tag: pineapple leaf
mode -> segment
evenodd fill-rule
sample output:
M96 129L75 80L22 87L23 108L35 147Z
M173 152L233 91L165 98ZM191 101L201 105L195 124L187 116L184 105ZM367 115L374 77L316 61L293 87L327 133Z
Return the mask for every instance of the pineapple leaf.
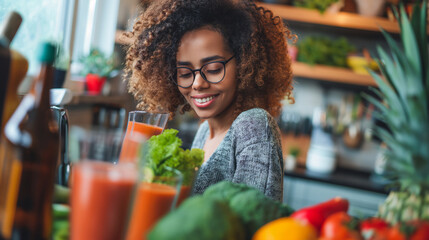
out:
M373 72L370 72L371 76L373 77L380 89L380 90L383 94L384 98L386 98L387 102L389 103L389 107L392 111L397 112L399 115L408 116L402 107L402 104L398 97L395 93L393 89L383 81L380 76Z
M410 69L417 74L418 78L418 82L422 77L422 71L420 63L420 54L418 49L419 45L417 41L415 33L409 20L404 8L401 8L400 11L401 15L401 19L400 23L402 27L401 28L401 36L403 44L405 50L405 54L407 59L410 64Z
M426 23L427 15L427 2L423 0L423 6L420 7L419 5L415 4L413 10L413 12L411 18L411 23L414 31L417 37L417 41L418 45L417 46L419 50L423 49L423 51L419 51L420 55L421 65L423 72L422 71L423 76L422 80L426 79L427 73L427 68L424 67L428 65L428 61L429 56L428 55L428 51L424 51L424 49L427 49L427 33L426 35L427 27L427 21Z
M419 96L409 96L408 99L407 103L409 111L410 116L412 116L412 118L410 117L409 125L414 129L418 129L422 127L421 126L425 125L425 121L427 121L428 117L426 111L423 110L425 106L425 104L417 97Z
M427 28L427 20L428 16L427 9L428 1L424 0L422 4L414 7L411 18L408 17L402 3L399 8L393 8L394 13L398 20L400 29L400 45L385 30L381 30L386 40L390 53L380 47L377 48L379 58L377 62L384 79L374 72L369 72L379 87L372 90L376 97L365 95L364 97L377 108L377 115L374 111L374 116L386 123L388 130L379 126L375 128L375 132L388 146L385 154L387 159L387 167L391 170L389 173L399 185L401 190L413 193L429 192L429 102L428 98L429 92L429 58ZM392 216L401 220L402 216ZM378 100L377 97L383 100Z
M428 168L427 165L427 164L423 156L413 156L412 160L413 162L413 166L417 169Z
M401 70L401 69L396 67L392 60L388 57L387 53L379 46L378 45L377 49L379 56L383 59L383 63L378 59L374 60L376 61L383 76L385 76L385 79L389 81L389 82L392 86L397 94L401 93L397 90L399 89L403 89L407 86L403 83L403 72L399 73L397 72ZM390 76L399 76L402 78L398 79Z
M418 76L417 72L412 65L405 56L407 56L407 53L402 51L401 48L391 36L389 33L388 33L383 29L381 29L381 31L387 41L389 48L391 51L392 56L396 63L395 67L400 68L402 68L405 74L407 77L405 82L404 80L404 84L407 84L408 88L407 87L408 92L411 92L411 94L415 94L416 91L421 90L417 85L416 87L416 81L420 81L419 74ZM386 60L383 58L381 58L382 62ZM380 69L382 66L379 65ZM397 76L393 76L391 77L395 77Z
M423 6L421 7L421 11L419 15L421 24L419 26L419 35L418 33L419 39L419 48L425 50L423 49L427 49L427 44L428 40L426 32L427 32L427 1L423 1ZM429 63L429 55L428 51L421 51L422 57L422 66L427 66ZM417 4L415 10L414 8L414 13L417 13L419 11ZM425 72L427 76L427 68L423 68L426 70Z
M363 97L365 98L371 103L380 111L383 113L388 113L389 111L387 107L383 105L380 101L372 96L369 95L365 93L362 93ZM372 113L376 115L377 115L377 112Z
M392 6L391 9L395 17L395 19L400 19L399 13L397 8ZM400 7L402 8L403 7L403 3L400 3ZM399 27L401 27L400 24Z
M399 61L404 62L405 62L405 59L403 59L404 54L402 53L401 48L391 36L389 33L388 33L383 29L381 29L381 32L386 40L390 50L391 50L391 54L394 55L399 56ZM380 59L383 61L386 59Z
M386 52L380 47L378 47L378 51L379 55L384 61L384 63L377 61L380 70L382 74L395 90L395 94L399 96L399 100L404 111L408 112L406 105L406 96L403 92L398 90L406 90L407 86L405 83L406 81L405 74L401 67L397 67L394 63L388 56ZM393 58L396 58L395 54Z
M429 94L429 78L428 74L429 64L429 55L427 46L428 40L427 33L426 35L427 29L427 10L428 5L427 1L423 1L423 5L421 8L420 19L421 23L420 25L419 44L419 48L421 51L422 56L421 58L422 62L422 66L424 70L423 74L424 74L422 80L426 82L426 96L428 96ZM419 11L416 8L414 12L415 12Z
M417 36L420 36L421 31L420 26L420 20L421 14L419 10L418 12L418 5L414 5L413 10L413 14L411 15L411 19L410 21L413 29ZM416 40L419 41L419 39Z
M390 149L393 149L402 148L401 146L395 138L389 132L384 129L380 127L376 127L375 130L375 131L383 140L388 145Z

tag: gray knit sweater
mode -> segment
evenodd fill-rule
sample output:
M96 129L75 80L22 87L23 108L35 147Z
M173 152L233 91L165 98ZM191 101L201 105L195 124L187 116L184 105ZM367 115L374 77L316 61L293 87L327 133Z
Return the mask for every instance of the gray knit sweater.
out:
M210 158L201 166L194 184L193 193L200 194L204 192L207 187L223 180L246 184L255 187L267 196L275 200L282 201L283 183L283 166L281 144L278 126L272 116L264 110L259 108L255 108L241 113L234 121L224 138ZM197 132L193 142L192 148L203 148L209 133L209 127L207 121L202 123Z

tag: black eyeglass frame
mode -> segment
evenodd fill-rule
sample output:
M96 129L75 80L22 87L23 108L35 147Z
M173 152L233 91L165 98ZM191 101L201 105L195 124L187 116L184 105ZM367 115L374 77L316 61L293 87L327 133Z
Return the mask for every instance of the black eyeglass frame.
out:
M224 78L226 74L226 64L236 56L234 55L228 59L224 61L214 61L203 64L200 69L193 69L186 67L176 67L175 69L176 74L175 74L173 79L172 80L175 84L176 85L182 88L190 88L193 84L195 80L196 76L195 72L199 72L203 79L208 82L211 83L215 84L221 82ZM224 72L223 76L220 80L215 82L209 81L205 75L202 71L203 68L207 65L213 63L221 63L223 64ZM177 69L187 69L191 71L193 75L193 80L191 84L190 85L186 87L182 86L177 83L177 78L176 73L177 75Z

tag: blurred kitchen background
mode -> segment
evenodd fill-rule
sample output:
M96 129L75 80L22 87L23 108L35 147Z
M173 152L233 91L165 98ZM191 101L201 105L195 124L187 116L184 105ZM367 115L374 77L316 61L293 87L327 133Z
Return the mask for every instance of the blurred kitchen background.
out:
M285 98L283 109L278 121L282 134L282 144L285 163L285 192L284 201L297 208L323 201L338 195L349 198L355 215L372 215L385 197L388 181L384 178L383 145L373 134L372 127L380 124L375 118L374 106L365 101L362 94L372 94L369 89L376 86L367 69L378 70L372 57L377 46L385 47L380 26L397 38L399 30L389 8L391 4L396 5L400 1L388 0L264 0L256 3L269 9L284 19L285 23L298 38L289 44L289 51L293 60L295 104L289 104L289 100ZM72 98L62 104L68 114L68 126L72 137L75 127L121 129L125 128L128 111L136 109L136 103L126 89L126 85L121 79L124 56L128 43L122 34L132 29L135 17L149 5L151 0L2 0L0 4L0 23L4 20L9 11L15 10L23 16L23 22L11 46L29 60L29 70L19 89L20 94L27 92L32 77L37 71L34 50L40 41L49 40L57 43L60 48L56 65L57 77L55 87L68 89ZM189 148L199 122L191 113L176 116L166 127L179 129L184 148ZM107 76L102 86L92 86L88 77L92 72ZM414 1L402 1L407 5ZM95 66L102 61L102 66Z

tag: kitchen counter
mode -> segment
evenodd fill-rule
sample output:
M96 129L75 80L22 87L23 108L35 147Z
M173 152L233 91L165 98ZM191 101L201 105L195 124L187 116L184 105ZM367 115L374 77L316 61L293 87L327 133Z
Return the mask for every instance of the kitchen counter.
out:
M387 186L389 182L381 177L378 177L371 173L367 172L345 169L338 169L334 172L330 174L323 174L315 172L310 171L302 167L298 167L291 171L285 171L285 178L291 177L304 179L338 185L363 190L379 193L386 194L389 192Z

